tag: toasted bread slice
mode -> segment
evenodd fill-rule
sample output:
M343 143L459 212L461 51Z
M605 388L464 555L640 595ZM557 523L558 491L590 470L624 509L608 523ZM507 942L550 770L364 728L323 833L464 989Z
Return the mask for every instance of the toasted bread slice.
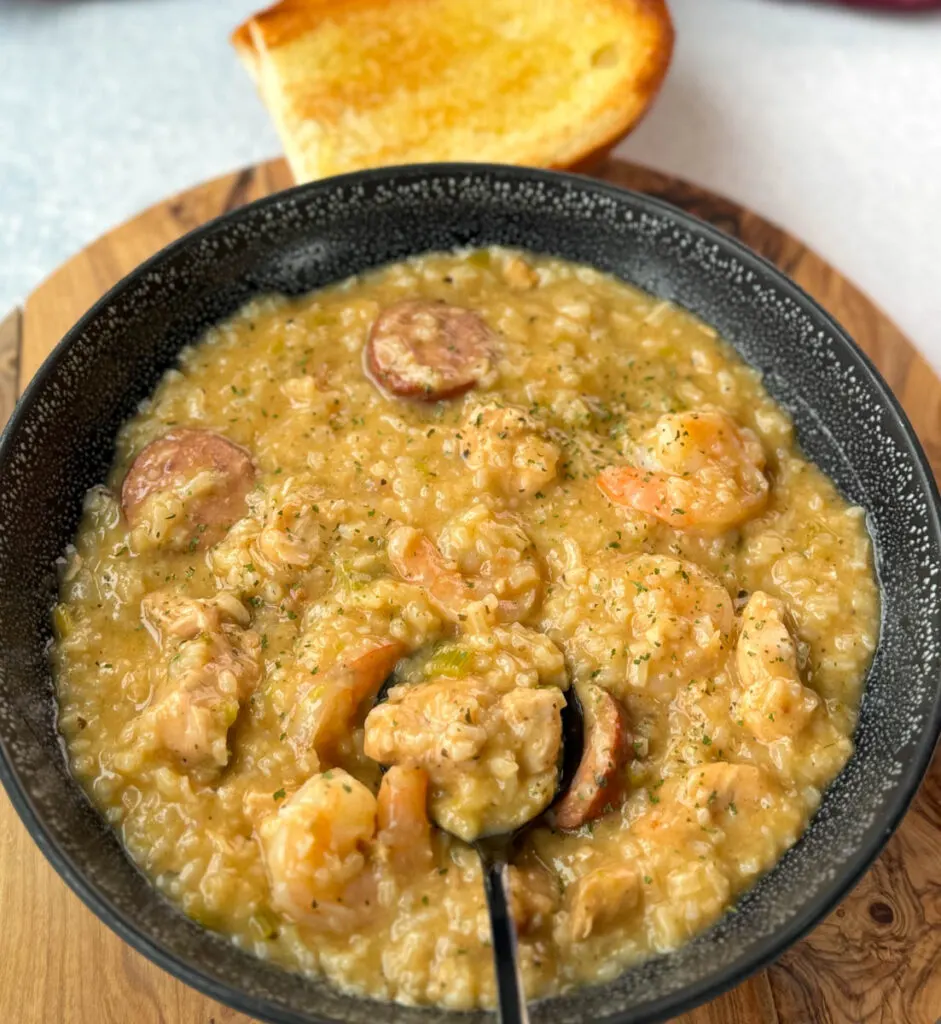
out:
M672 53L673 31L665 0L283 0L237 28L232 40L275 120L296 179L303 181L367 167L412 162L468 160L566 168L584 162L622 137L645 112L663 80Z

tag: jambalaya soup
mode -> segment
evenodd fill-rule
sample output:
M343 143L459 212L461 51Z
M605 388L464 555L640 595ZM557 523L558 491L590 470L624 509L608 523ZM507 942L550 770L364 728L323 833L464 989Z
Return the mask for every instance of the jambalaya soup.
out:
M531 998L614 977L636 960L677 947L721 916L800 837L828 784L850 758L858 700L878 635L878 594L865 518L798 449L791 422L729 345L696 318L598 271L558 260L496 249L420 256L299 298L260 297L187 350L120 434L108 484L90 490L79 532L63 560L54 655L62 731L73 771L152 883L187 914L257 955L380 999L468 1008L494 1003L489 927L477 856L466 840L535 818L513 851L510 885L526 988ZM563 690L575 687L585 714L585 751L571 788L555 802ZM374 698L394 672L387 701Z

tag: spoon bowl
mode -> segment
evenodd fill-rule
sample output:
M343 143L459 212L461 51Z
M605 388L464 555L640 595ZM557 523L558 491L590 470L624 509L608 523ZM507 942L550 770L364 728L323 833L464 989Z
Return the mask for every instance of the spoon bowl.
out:
M510 907L509 865L513 846L519 836L546 812L545 811L510 832L496 833L479 837L473 844L480 858L485 891L491 924L494 966L497 992L497 1016L501 1024L526 1024L529 1018L522 979L519 967L516 929ZM561 743L558 786L551 807L568 791L580 763L584 745L584 723L582 706L573 684L565 692L565 703L561 712Z
M491 927L497 1001L497 1018L500 1024L528 1024L529 1018L518 958L518 938L511 910L509 869L513 846L519 837L557 803L570 787L581 760L584 746L584 721L582 705L573 684L564 692L565 702L561 710L561 728L558 779L554 797L549 806L524 823L510 830L483 834L470 841L479 856ZM384 703L397 680L394 672L383 683L376 695L373 706ZM436 822L439 828L451 834L448 829Z

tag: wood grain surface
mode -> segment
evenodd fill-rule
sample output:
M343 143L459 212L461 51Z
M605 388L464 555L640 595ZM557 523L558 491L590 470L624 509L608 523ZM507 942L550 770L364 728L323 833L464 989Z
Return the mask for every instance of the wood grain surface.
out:
M834 913L772 966L711 1003L677 1019L684 1024L941 1024L941 756L937 758L904 822L873 869ZM4 795L0 804L0 1024L249 1024L248 1018L199 995L135 953L102 925L59 880L27 835ZM293 183L282 160L217 179L154 207L97 241L60 268L29 297L23 310L0 322L0 424L8 416L15 380L27 383L52 346L106 289L149 255L205 220ZM704 218L772 260L837 317L875 362L903 404L927 450L937 477L941 468L941 383L918 353L874 304L823 260L785 232L731 202L672 178L614 160L595 169L607 180L657 196Z
M19 354L21 346L22 311L16 307L0 323L0 430L7 421L15 404L17 393Z

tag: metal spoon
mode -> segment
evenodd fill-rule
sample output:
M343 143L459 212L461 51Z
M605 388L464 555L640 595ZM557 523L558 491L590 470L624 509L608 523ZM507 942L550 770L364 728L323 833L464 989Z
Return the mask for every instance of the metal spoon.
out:
M520 836L543 812L511 831L480 836L472 843L480 859L486 899L490 916L497 999L497 1019L500 1024L528 1024L529 1017L519 965L516 927L510 909L509 864L513 846ZM573 685L565 693L566 702L561 711L562 727L559 777L553 804L559 800L569 787L582 757L584 737L583 712ZM383 685L377 695L375 704L383 703L396 680L392 675Z

